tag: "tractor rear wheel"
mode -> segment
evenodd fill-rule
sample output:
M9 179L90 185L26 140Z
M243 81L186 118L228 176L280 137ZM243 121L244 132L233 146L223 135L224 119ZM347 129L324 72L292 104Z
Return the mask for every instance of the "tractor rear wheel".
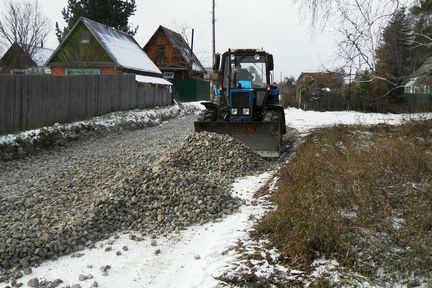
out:
M209 122L216 121L217 119L217 110L213 109L206 109L202 111L201 111L199 115L197 120L200 122Z

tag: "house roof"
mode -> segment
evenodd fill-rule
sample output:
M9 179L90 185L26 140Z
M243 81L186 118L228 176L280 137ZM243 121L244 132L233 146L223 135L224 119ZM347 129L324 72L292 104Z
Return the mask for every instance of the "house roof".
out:
M173 85L172 83L163 78L154 77L148 76L136 75L136 81L142 83L148 83L155 84L166 85L170 86Z
M333 77L337 74L333 72L302 72L299 78L302 77L306 77L308 76L314 78L318 78Z
M162 75L162 73L158 68L141 48L134 38L128 34L84 17L81 17L74 26L47 62L48 63L58 51L66 40L71 34L71 33L80 22L84 23L88 29L117 65L122 68L155 74Z
M46 62L50 57L53 53L55 51L52 49L40 47L35 47L35 49L33 54L31 57L33 60L39 67L44 66Z
M418 78L419 77L413 77L412 79L411 77L405 85L405 87L407 87L414 86Z
M415 71L414 71L410 77L411 78L412 78L424 75L430 74L432 71L432 57L428 59Z
M185 40L182 35L163 26L159 26L158 29L145 46L147 46L157 31L161 30L168 38L173 46L178 52L180 56L185 63L189 63L190 60L191 50L188 43ZM196 72L205 74L206 72L205 68L202 65L194 53L192 53L192 70Z
M33 55L29 55L31 59L34 63L36 66L40 67L44 66L47 60L52 54L54 50L52 49L41 47L35 47L34 46ZM4 54L0 59L9 53L7 52L11 53L11 49L21 49L22 53L26 53L23 47L21 46L26 46L27 44L23 45L16 42L15 42Z

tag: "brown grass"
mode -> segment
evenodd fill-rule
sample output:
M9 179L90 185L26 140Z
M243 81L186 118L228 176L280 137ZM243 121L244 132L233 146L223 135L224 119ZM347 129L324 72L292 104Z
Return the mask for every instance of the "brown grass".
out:
M400 275L413 272L417 275L427 275L432 267L432 121L417 121L402 126L348 127L341 126L317 130L311 134L299 150L295 159L281 169L278 189L273 198L278 210L266 216L258 226L260 233L268 233L273 241L298 265L306 267L318 256L336 257L341 263L367 275L375 274L377 268L382 267L388 272Z

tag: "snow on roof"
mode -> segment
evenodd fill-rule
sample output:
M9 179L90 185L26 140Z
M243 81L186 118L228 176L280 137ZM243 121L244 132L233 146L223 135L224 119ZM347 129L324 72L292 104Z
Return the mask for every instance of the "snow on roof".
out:
M432 57L431 57L427 59L417 70L412 73L411 78L421 76L430 74L432 71Z
M410 79L405 86L406 87L414 86L415 82L417 81L418 77L413 77L415 78L410 78Z
M159 69L141 48L132 36L120 31L89 19L82 17L81 19L107 52L111 55L114 61L124 68L158 74L162 74Z
M42 67L40 66L45 66L46 61L48 60L53 53L55 51L52 49L40 47L35 47L32 57L32 60L35 62L37 66Z
M136 80L137 82L146 83L158 84L165 85L172 85L172 83L168 81L163 78L153 77L148 76L136 75Z

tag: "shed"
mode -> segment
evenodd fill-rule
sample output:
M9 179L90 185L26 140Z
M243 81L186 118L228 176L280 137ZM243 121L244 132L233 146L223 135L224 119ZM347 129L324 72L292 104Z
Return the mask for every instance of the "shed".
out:
M185 39L180 34L160 25L159 27L146 44L143 49L164 74L165 79L174 79L201 78L206 74L206 70L192 51Z
M160 25L159 27L146 44L143 49L149 56L162 72L164 78L172 82L174 86L174 96L177 100L185 102L203 100L208 100L210 95L210 83L202 78L207 73L206 70L192 51L185 39L180 34Z

